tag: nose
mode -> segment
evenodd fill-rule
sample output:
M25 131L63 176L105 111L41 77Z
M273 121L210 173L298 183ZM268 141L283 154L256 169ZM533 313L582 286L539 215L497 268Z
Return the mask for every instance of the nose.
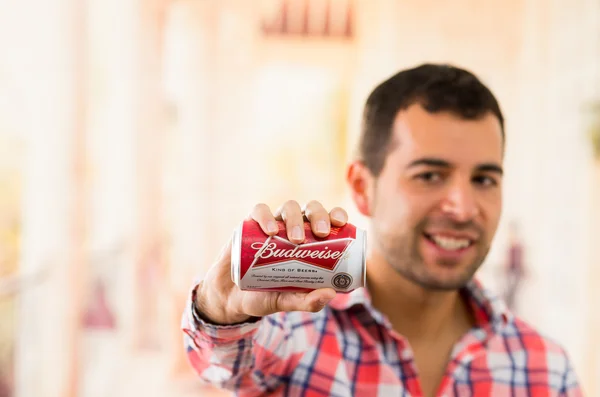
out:
M480 214L480 210L475 195L474 188L470 182L471 181L462 181L456 180L448 188L447 193L442 203L441 208L442 212L458 222L467 222L472 220Z

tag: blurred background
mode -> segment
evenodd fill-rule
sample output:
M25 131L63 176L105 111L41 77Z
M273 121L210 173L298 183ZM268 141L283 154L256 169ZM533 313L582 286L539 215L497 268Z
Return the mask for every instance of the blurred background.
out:
M474 71L494 90L508 119L504 213L495 244L479 276L491 288L504 296L519 315L567 348L588 396L600 396L600 106L600 3L592 0L459 0L448 2L429 0L0 0L0 307L0 397L201 396L226 395L200 385L186 363L179 320L192 281L206 269L238 223L258 201L276 207L288 199L318 199L328 206L345 205L355 225L367 226L351 205L344 183L345 164L354 152L363 102L375 84L400 69L426 62L450 62Z

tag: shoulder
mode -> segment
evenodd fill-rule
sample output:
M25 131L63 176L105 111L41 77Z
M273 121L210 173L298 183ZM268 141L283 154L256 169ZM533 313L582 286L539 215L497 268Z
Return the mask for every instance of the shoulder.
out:
M563 346L551 338L541 333L528 323L519 318L514 317L502 329L498 329L485 345L485 353L473 361L472 366L492 373L493 377L508 383L515 382L517 378L530 386L537 385L567 395L578 396L579 386L578 380L569 357Z
M521 339L523 349L529 352L547 353L565 357L567 355L564 347L555 340L540 332L537 329L527 322L520 318L515 316L512 326L507 327L506 337L511 337Z
M515 317L511 323L507 325L501 334L503 341L503 345L502 349L513 356L521 356L524 360L527 366L533 370L543 370L551 373L560 374L564 374L572 370L570 359L564 347L555 340L541 333L534 327L519 317Z
M488 352L499 361L510 360L516 363L524 363L529 367L534 367L538 370L546 369L563 373L567 370L569 363L568 355L563 347L555 340L541 333L534 327L510 311L502 299L489 290L484 288L479 281L475 280L467 286L466 290L474 304L476 315L479 314L482 325L499 338L493 338L488 346Z

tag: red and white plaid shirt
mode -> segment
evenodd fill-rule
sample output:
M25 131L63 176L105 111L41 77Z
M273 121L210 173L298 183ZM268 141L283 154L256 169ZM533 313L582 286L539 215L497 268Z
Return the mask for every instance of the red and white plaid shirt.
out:
M189 361L202 380L218 387L234 391L241 396L271 395L314 396L386 396L423 396L411 348L406 339L394 331L386 317L372 306L367 291L362 288L347 294L340 294L320 313L289 312L271 315L254 322L231 326L216 326L204 322L195 315L192 303L194 298L194 288L182 319ZM477 323L455 346L437 396L529 396L533 397L560 396L583 396L571 364L564 350L557 344L543 337L530 326L510 313L503 302L482 288L478 282L473 281L465 289L474 311Z

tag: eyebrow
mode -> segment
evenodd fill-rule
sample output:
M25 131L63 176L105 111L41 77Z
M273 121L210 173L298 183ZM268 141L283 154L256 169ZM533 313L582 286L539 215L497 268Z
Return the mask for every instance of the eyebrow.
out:
M451 168L452 166L448 161L437 158L421 158L411 162L406 168L408 169L419 166L429 166L441 168ZM476 165L476 170L480 172L491 172L503 175L503 170L501 166L495 163L484 163Z

